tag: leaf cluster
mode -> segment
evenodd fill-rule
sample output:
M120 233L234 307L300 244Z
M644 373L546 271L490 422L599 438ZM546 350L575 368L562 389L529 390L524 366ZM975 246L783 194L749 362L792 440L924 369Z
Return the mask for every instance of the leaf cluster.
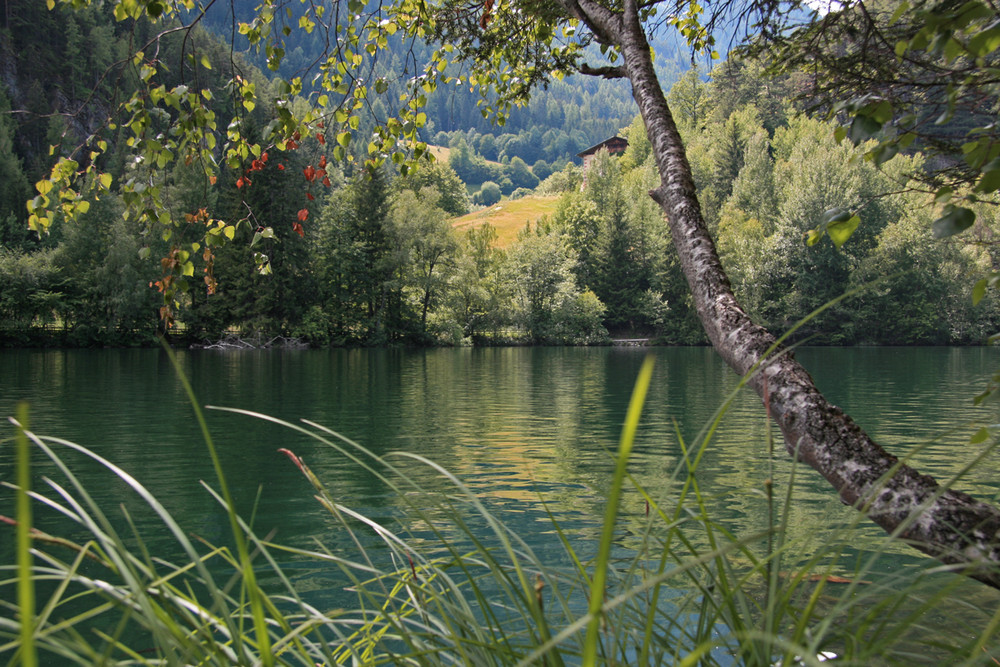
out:
M947 237L970 228L977 218L970 204L993 200L1000 185L1000 129L995 122L1000 103L1000 57L1000 12L994 4L973 0L963 3L906 0L900 1L853 2L767 43L758 44L751 52L767 55L775 70L810 72L812 85L804 93L811 102L811 108L839 121L838 140L848 139L857 146L870 141L865 157L880 166L897 154L919 151L929 157L923 170L913 174L931 191L942 210L933 228L936 237Z

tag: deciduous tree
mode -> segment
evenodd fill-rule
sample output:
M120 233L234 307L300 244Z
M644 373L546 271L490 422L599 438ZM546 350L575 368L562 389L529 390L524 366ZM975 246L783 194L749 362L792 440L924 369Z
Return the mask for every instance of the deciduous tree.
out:
M1000 586L1000 510L922 475L881 448L840 410L828 402L790 352L781 350L772 334L751 321L735 297L702 214L684 144L653 65L649 34L664 22L676 24L696 47L711 46L711 39L699 19L700 5L591 0L552 0L485 3L451 0L434 3L399 0L378 4L346 3L345 11L329 14L312 4L298 25L325 33L330 47L318 80L317 110L297 116L290 101L279 101L274 119L261 143L247 139L239 113L226 130L225 143L217 157L215 146L217 127L198 90L185 84L163 89L153 49L137 54L133 61L141 85L139 95L128 102L124 119L134 146L155 163L180 160L201 161L211 177L218 159L243 169L269 144L286 151L324 124L337 142L336 159L351 159L359 113L388 85L365 77L386 41L401 30L409 39L434 39L444 46L406 72L408 79L366 147L371 166L390 161L407 168L406 144L418 156L427 150L417 136L427 117L419 110L427 92L453 80L448 62L465 61L461 82L484 93L484 116L503 122L510 105L526 101L537 86L571 71L627 80L643 120L660 181L650 194L663 210L700 321L717 352L758 392L782 432L789 453L812 466L832 484L844 502L863 511L886 530L983 581ZM954 63L967 56L975 73L993 77L993 68L978 65L996 49L994 9L974 1L973 21L960 9L946 14L947 25L934 19L933 6L909 12L927 23L928 31L915 30L902 54L939 50ZM88 206L87 182L106 189L110 185L90 158L90 145L80 155L64 157L41 185L32 207L32 224L44 229L57 205L69 216ZM273 59L282 59L282 14L267 0L254 18L238 28ZM969 165L981 175L975 186L991 193L1000 185L1000 161L991 166L1000 145L987 136L976 139ZM114 5L117 18L178 18L177 6L162 0L118 0ZM253 82L234 76L230 86L248 113L257 99ZM859 115L882 128L889 119L880 100L858 106ZM762 2L750 7L764 10L758 32L770 35L780 4ZM557 247L536 249L550 268L569 269ZM584 59L584 46L597 43L608 61L595 64ZM944 217L944 226L967 227L963 210L954 209ZM303 87L295 78L280 85L289 98ZM156 212L157 201L147 202L133 189L142 210ZM872 135L873 123L858 120L859 136ZM539 301L525 298L529 313ZM78 171L90 179L81 187ZM191 10L194 0L181 0Z

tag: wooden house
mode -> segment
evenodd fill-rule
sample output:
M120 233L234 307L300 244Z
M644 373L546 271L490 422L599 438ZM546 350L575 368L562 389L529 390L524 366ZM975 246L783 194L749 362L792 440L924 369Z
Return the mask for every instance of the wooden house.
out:
M583 160L583 171L586 172L589 168L594 157L601 149L606 149L610 155L618 155L624 152L628 145L628 141L620 137L616 136L605 140L581 152L576 156Z

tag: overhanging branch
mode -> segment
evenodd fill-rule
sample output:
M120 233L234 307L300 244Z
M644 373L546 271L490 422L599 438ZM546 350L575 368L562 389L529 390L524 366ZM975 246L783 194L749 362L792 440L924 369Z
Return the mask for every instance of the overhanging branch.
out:
M580 73L589 76L598 76L607 79L627 78L627 73L623 67L619 66L613 66L593 67L586 63L582 63L578 68Z
M717 353L740 375L752 374L747 381L762 398L767 394L770 412L780 427L789 453L812 466L833 486L844 502L863 512L892 535L983 582L1000 589L1000 510L941 484L905 465L873 441L851 418L824 398L808 373L789 351L775 356L775 336L753 323L736 300L701 212L690 164L652 63L649 45L639 16L637 0L625 0L622 13L616 13L592 0L557 0L624 56L624 64L610 69L623 70L632 85L662 183L650 194L666 214L670 232L700 320Z

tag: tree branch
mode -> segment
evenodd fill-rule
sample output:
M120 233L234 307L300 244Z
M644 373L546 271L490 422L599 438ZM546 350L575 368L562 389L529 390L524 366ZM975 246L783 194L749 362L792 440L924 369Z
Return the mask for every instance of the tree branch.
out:
M892 535L994 587L1000 587L1000 510L940 484L906 465L880 447L843 412L824 398L807 372L789 351L780 351L773 334L753 323L736 300L701 211L692 174L679 133L656 75L635 0L625 0L623 12L609 19L608 10L587 0L559 0L573 5L571 12L620 49L662 182L650 195L663 209L701 322L715 349L738 374L748 377L748 383L761 397L768 396L770 411L782 431L788 452L813 467L828 480L846 503L863 512Z
M578 68L580 73L589 76L597 76L608 79L626 78L627 74L624 68L619 66L613 66L593 67L586 63L582 63Z

